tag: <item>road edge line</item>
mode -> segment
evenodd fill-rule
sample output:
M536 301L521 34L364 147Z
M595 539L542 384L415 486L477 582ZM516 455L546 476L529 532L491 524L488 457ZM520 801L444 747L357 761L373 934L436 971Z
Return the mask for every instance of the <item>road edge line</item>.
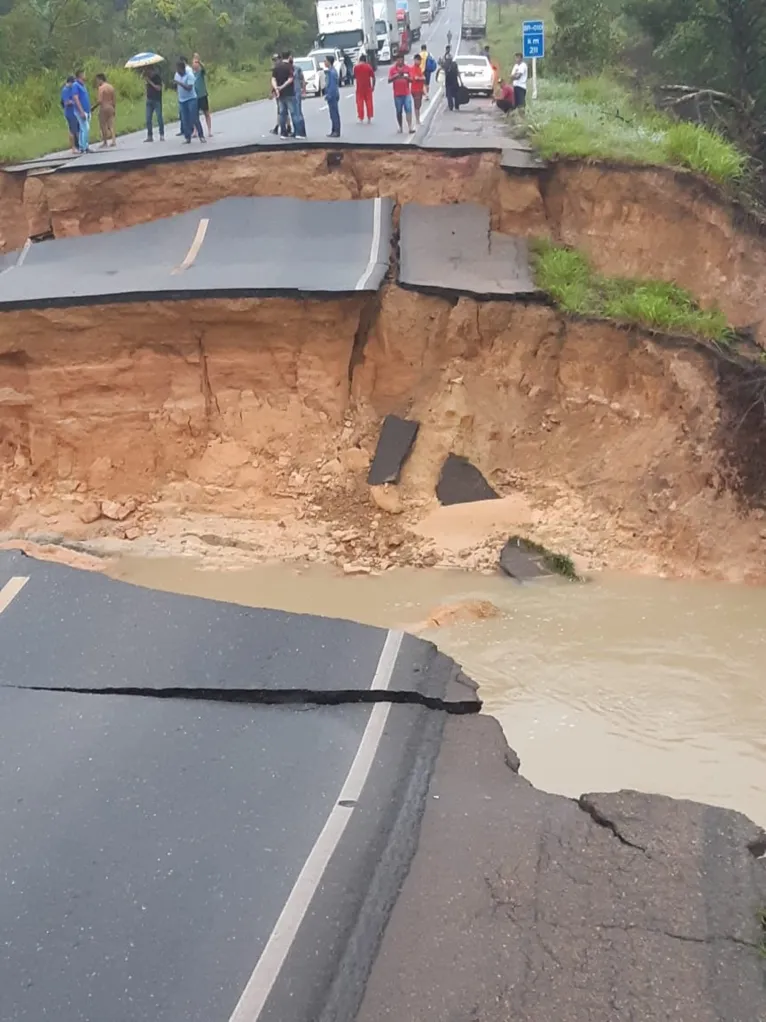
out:
M0 614L5 610L24 587L29 580L29 577L19 576L13 576L0 590Z
M350 768L336 801L296 880L266 944L228 1022L258 1022L324 874L349 822L373 765L392 704L388 702L374 705ZM402 631L389 630L380 655L370 688L383 691L389 687L404 636Z
M363 290L366 286L373 272L378 261L379 252L382 229L382 198L378 196L373 201L373 231L370 252L370 256L366 267L356 284L354 289L357 291Z

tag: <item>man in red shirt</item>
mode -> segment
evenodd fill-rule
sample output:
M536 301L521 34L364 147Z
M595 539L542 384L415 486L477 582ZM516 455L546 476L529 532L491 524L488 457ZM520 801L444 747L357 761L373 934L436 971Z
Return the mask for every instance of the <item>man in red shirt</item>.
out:
M416 54L411 69L411 93L414 110L415 122L419 127L421 123L420 114L424 94L426 87L426 79L422 59L420 54Z
M403 131L402 119L405 114L409 132L414 133L414 129L412 125L412 108L411 83L412 69L405 64L403 54L399 54L396 62L389 72L389 82L393 84L393 93L399 134Z
M501 78L500 83L501 89L501 95L495 101L497 106L502 112L507 113L514 108L515 103L513 86L508 84Z
M356 102L358 119L361 124L364 120L365 108L367 113L367 122L371 123L373 116L373 93L375 85L375 73L365 54L363 52L354 68L354 74L356 93Z

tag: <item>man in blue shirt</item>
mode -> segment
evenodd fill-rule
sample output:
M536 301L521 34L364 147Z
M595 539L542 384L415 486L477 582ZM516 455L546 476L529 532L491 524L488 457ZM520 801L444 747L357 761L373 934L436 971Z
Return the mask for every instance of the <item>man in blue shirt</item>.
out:
M61 106L63 111L68 128L70 140L70 147L73 152L78 152L79 136L79 125L76 117L73 99L73 88L75 81L75 77L70 74L61 90L60 97Z
M75 80L72 87L72 100L78 127L78 151L82 153L89 153L89 136L91 107L89 94L84 79L84 72L79 68L75 74Z
M327 136L331 138L339 138L341 133L341 125L339 111L339 100L340 96L338 71L334 67L335 60L334 55L330 54L325 59L326 69L325 98L329 110L331 125L331 131Z
M182 58L177 63L174 79L177 89L182 133L186 144L190 144L193 132L196 131L201 144L207 141L199 118L198 101L195 89L195 77L192 69Z

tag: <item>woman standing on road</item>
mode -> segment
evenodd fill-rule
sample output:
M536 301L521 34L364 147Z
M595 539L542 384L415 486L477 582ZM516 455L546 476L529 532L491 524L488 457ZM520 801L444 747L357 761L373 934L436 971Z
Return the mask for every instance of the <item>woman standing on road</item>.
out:
M195 90L197 97L199 114L204 114L207 130L208 137L212 137L212 131L211 116L209 106L209 97L206 78L206 69L202 63L198 53L194 53L192 61L192 69L194 73L195 81Z

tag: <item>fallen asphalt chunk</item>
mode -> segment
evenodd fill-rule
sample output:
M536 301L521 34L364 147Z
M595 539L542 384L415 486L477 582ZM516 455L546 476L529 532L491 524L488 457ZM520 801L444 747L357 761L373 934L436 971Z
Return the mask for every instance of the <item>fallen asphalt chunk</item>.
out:
M443 464L436 490L436 495L442 505L449 505L494 499L499 499L499 494L493 489L479 470L464 457L450 453Z
M369 485L380 485L399 482L402 467L411 453L419 428L419 422L400 418L395 415L386 415L379 436L374 457L366 480Z

